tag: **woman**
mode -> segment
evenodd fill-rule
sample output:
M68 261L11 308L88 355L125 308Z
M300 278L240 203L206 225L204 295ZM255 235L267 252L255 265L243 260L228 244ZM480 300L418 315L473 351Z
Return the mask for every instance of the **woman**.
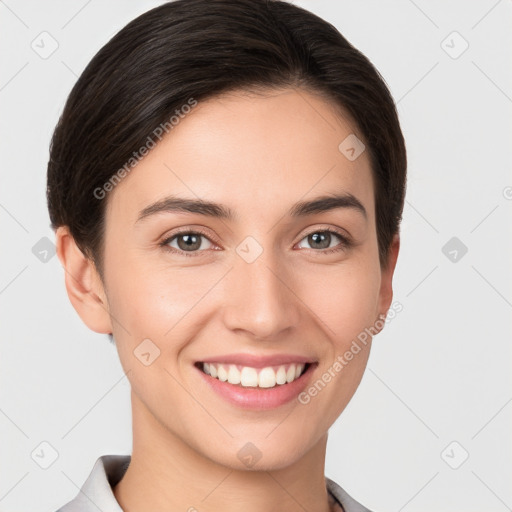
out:
M371 63L330 24L302 8L277 0L176 0L153 9L131 22L110 40L90 62L70 94L52 140L48 174L48 205L69 298L84 323L93 331L110 335L131 386L133 454L100 456L77 498L60 508L61 512L103 510L293 511L368 510L323 474L328 430L349 403L363 375L373 338L383 327L392 302L392 279L399 249L399 233L406 183L406 151L395 107L385 83Z

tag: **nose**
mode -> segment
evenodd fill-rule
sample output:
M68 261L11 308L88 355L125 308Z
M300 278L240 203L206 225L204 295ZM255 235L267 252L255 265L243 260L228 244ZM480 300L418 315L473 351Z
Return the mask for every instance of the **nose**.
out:
M283 337L286 330L292 331L298 325L300 318L301 301L294 289L293 274L282 259L276 258L270 250L263 252L256 260L250 263L241 258L235 258L234 266L227 276L224 285L224 291L225 297L223 311L224 326L233 331L245 332L247 337L259 340L272 341Z

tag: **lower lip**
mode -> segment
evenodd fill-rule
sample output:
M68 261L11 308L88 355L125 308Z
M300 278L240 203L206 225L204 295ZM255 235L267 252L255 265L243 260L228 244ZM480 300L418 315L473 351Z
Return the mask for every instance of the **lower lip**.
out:
M299 393L306 387L316 366L315 364L310 364L305 372L297 379L290 383L275 386L271 388L245 387L224 382L205 373L197 367L196 368L210 388L231 403L241 408L248 409L272 409L285 404L296 398Z

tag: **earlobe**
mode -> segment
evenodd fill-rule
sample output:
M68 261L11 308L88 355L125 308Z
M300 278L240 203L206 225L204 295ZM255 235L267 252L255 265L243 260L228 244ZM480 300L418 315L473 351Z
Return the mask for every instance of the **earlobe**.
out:
M93 331L107 334L112 333L112 328L107 300L103 285L94 264L91 259L87 258L78 247L67 226L61 226L56 231L56 240L57 254L65 272L65 285L70 301L84 323Z

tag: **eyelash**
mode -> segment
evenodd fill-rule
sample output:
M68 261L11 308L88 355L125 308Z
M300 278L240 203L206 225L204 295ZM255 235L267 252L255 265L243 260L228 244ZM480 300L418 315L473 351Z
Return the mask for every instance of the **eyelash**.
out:
M214 243L206 233L200 229L194 230L189 230L185 229L175 233L158 244L166 251L176 254L183 255L187 257L197 257L203 250L195 251L186 251L178 250L168 245L171 241L180 235L186 234L191 235L201 235L208 239L210 242ZM352 247L352 243L350 239L337 230L331 228L329 229L317 229L305 234L303 238L299 242L310 235L316 233L330 233L339 237L341 241L339 245L331 248L320 250L311 249L312 251L320 253L324 255L346 250Z

